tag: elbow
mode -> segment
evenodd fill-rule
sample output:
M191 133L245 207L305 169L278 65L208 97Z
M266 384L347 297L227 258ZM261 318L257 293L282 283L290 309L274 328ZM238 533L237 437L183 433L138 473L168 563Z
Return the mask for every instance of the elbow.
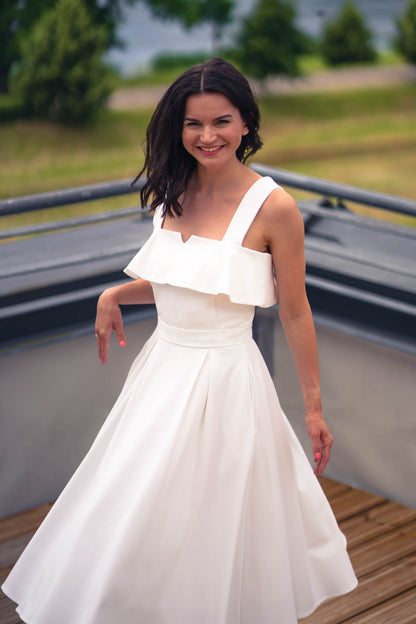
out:
M292 322L305 317L311 315L311 310L308 299L305 294L301 301L285 302L279 303L279 317L282 323L283 324L287 322Z

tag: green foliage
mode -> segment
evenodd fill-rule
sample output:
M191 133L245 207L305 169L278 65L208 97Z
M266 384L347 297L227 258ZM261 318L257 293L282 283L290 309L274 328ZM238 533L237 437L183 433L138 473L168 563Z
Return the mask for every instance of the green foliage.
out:
M82 122L92 117L100 109L110 92L106 71L101 61L101 57L107 45L107 33L105 27L94 25L82 0L59 0L55 7L43 15L26 38L22 42L22 61L15 74L13 84L16 91L21 97L26 110L31 114L63 121Z
M308 38L295 27L296 14L292 3L284 0L258 0L251 15L247 16L242 22L241 29L237 36L236 59L248 75L263 80L270 75L284 74L294 76L299 74L299 55L309 52L310 46Z
M11 65L18 53L17 39L15 26L18 15L18 5L16 0L3 0L0 4L0 65L0 92L7 91L8 76Z
M7 91L9 74L14 63L21 59L21 48L19 41L24 40L37 22L48 11L55 7L59 0L0 0L0 92ZM85 5L89 11L94 24L105 26L107 37L106 48L118 43L115 36L116 25L121 15L122 4L133 4L139 0L90 0L89 0L84 0Z
M22 119L26 115L21 101L15 94L0 94L0 124L6 122Z
M409 0L402 15L397 19L397 36L394 42L396 50L409 62L416 65L416 0Z
M186 28L190 28L202 22L208 22L220 26L224 25L230 21L231 17L231 13L234 6L234 0L143 0L156 17L163 19L178 19Z
M224 25L230 22L232 10L234 6L234 0L83 0L85 6L89 12L93 24L103 26L106 33L105 49L115 45L123 45L116 37L116 26L122 14L123 7L143 2L149 7L155 16L164 19L175 19L180 21L185 27L190 28L197 24L206 23L211 24L214 44L220 38ZM22 47L20 43L25 40L35 25L47 12L56 7L59 0L0 0L0 93L7 91L10 74L15 63L21 61Z
M341 8L339 13L334 20L326 24L324 29L321 48L324 59L331 65L351 64L374 61L376 58L376 51L372 44L372 33L366 25L363 17L356 7L352 0L348 0Z
M179 20L185 28L190 28L203 23L207 23L211 25L212 29L213 48L221 37L223 27L230 22L232 11L234 7L234 0L142 0L149 8L156 17L167 20Z

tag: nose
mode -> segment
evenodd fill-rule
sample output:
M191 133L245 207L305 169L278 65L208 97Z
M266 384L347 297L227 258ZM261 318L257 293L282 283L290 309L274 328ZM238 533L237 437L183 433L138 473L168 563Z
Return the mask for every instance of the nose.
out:
M211 143L215 140L216 136L215 129L210 126L207 125L202 128L200 138L203 143L207 145Z

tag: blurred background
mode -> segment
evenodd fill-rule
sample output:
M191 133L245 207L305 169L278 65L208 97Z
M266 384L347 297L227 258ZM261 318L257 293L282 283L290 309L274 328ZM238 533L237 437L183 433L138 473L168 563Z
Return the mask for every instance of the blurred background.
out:
M150 62L159 53L169 51L173 53L207 50L211 50L211 34L206 25L196 27L191 30L185 30L179 23L156 20L149 7L140 3L133 6L126 6L116 32L125 45L124 49L113 48L107 55L107 60L114 65L124 74L133 73ZM359 0L356 4L373 32L375 45L381 50L390 50L395 32L395 21L404 8L407 0ZM333 19L343 4L343 0L297 0L296 5L296 23L301 30L318 39L326 20ZM224 27L223 41L231 45L241 17L249 15L255 4L255 0L236 0L234 4L233 20Z
M186 68L215 54L230 60L249 77L258 96L262 113L264 148L255 158L264 164L387 193L415 198L413 179L416 138L416 0L206 0L3 0L0 6L0 196L4 198L122 178L133 178L143 161L142 144L152 109L168 84ZM35 213L0 217L1 229L38 221L103 210L101 201ZM412 217L371 210L371 215L412 225ZM137 197L112 199L112 208L137 204ZM367 214L364 206L353 209Z

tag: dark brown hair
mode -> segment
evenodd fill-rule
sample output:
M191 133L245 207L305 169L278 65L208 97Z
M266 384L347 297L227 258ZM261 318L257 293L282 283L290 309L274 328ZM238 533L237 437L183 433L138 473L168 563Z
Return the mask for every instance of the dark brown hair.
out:
M205 63L192 67L175 80L159 102L147 128L146 136L145 163L133 183L144 173L147 173L147 180L141 191L141 199L142 207L148 205L148 200L152 195L151 210L164 203L165 209L171 216L182 214L179 198L184 192L196 167L196 161L185 149L182 143L182 130L187 98L192 95L203 93L220 93L227 97L238 110L249 131L247 135L242 136L242 141L236 152L237 158L243 163L263 145L258 133L260 118L258 106L248 81L234 66L220 58L212 58Z

